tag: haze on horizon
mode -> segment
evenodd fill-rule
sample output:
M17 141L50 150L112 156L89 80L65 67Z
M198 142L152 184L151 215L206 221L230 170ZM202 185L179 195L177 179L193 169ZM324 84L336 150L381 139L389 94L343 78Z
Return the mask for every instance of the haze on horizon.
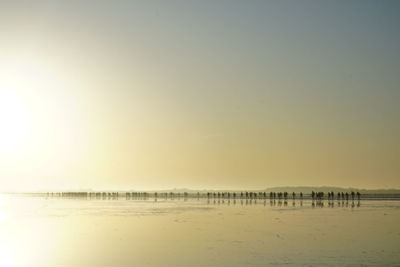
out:
M0 190L33 190L45 188L183 188L262 188L276 186L325 185L366 188L400 187L400 87L400 33L400 1L100 1L17 1L0 1Z

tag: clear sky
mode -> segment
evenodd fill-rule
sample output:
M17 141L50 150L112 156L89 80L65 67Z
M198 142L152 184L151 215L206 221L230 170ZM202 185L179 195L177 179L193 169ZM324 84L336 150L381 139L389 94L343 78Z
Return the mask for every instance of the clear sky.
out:
M76 188L157 189L177 187L204 188L260 188L291 185L328 185L370 188L400 187L400 1L298 1L43 1L0 1L0 190L72 189Z

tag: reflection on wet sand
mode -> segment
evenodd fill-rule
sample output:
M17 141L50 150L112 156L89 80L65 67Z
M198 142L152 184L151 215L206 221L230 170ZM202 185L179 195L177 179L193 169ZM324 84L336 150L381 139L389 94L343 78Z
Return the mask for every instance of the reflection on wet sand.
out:
M358 192L351 191L345 192L313 192L308 193L298 192L287 193L289 192L267 192L231 191L215 191L207 192L203 191L199 192L169 192L163 191L141 192L136 191L132 192L119 192L108 191L104 192L51 192L39 194L29 194L29 195L66 198L67 199L71 198L80 199L116 200L123 197L127 200L154 200L154 202L163 201L167 201L181 200L185 201L192 200L206 200L210 203L229 204L239 202L244 205L250 205L269 200L271 206L281 206L302 207L305 200L311 201L311 207L322 207L326 205L329 207L352 207L359 206L362 200L400 200L400 195L393 194L389 195L370 194L363 196Z
M3 249L9 247L8 258L19 263L12 266L58 266L62 267L77 266L131 266L134 261L134 266L171 266L183 264L194 266L247 266L249 262L256 266L282 265L305 266L349 266L355 262L366 265L372 262L377 266L393 266L399 262L399 249L398 220L400 216L400 201L351 200L351 193L348 201L333 199L313 200L306 196L289 194L286 201L283 194L275 199L263 195L251 198L232 193L208 198L206 194L164 194L166 192L129 194L113 192L93 192L86 194L43 194L34 196L4 195L0 202L0 222L4 238ZM33 240L41 240L41 247L30 245Z
M267 206L268 201L270 207L283 207L300 208L305 207L320 208L327 207L331 208L340 207L349 207L353 208L361 206L361 201L360 194L346 194L338 193L336 200L333 192L328 192L328 199L324 199L324 194L322 192L312 193L308 197L300 193L298 199L293 191L290 199L288 193L284 192L280 192L276 193L272 192L269 195L265 193L241 192L242 193L230 192L218 192L202 194L200 193L190 194L186 192L181 193L167 192L160 193L156 192L151 193L145 192L128 192L124 193L114 192L61 192L59 193L47 193L47 197L55 198L72 199L101 200L117 200L123 195L127 201L133 201L137 200L144 201L162 202L169 201L186 201L190 200L205 201L209 205L238 205L243 206L260 205Z

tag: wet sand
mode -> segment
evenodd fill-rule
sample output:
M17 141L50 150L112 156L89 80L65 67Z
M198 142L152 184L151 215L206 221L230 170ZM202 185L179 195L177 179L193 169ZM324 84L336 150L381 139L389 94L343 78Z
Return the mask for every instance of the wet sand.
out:
M324 201L324 206L314 205L309 200L293 203L290 199L286 204L261 200L255 201L217 201L204 199L174 200L155 199L139 200L127 200L123 198L115 200L44 198L3 195L0 199L0 266L165 266L262 266L271 265L310 266L361 266L398 266L400 262L400 201L372 201L368 200L340 205L335 200L333 206Z

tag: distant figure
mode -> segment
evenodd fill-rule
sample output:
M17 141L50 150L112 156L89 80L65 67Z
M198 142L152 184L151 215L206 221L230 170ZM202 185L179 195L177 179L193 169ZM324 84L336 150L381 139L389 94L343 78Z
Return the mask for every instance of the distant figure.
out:
M301 201L303 198L303 194L304 193L300 192L300 197Z
M316 199L315 198L315 193L316 192L312 191L311 196L312 196L312 200Z
M357 192L357 198L359 202L360 200L361 194L359 193L361 192Z
M296 195L294 191L292 194L292 199L295 200L295 195Z
M339 191L337 194L337 199L339 202L340 198L341 195Z
M351 193L352 201L354 201L355 196L355 192L353 190Z

